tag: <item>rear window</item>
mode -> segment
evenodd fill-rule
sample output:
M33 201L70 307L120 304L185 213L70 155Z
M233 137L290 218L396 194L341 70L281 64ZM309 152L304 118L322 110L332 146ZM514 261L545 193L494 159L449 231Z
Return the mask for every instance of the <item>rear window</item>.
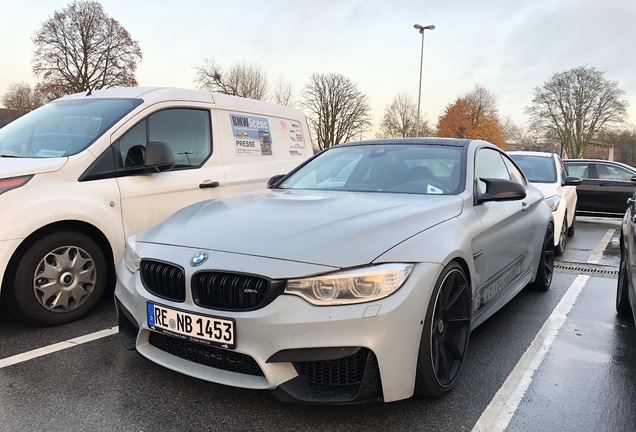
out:
M557 176L556 165L552 156L542 156L528 155L510 154L509 156L515 161L530 183L553 183L557 182Z

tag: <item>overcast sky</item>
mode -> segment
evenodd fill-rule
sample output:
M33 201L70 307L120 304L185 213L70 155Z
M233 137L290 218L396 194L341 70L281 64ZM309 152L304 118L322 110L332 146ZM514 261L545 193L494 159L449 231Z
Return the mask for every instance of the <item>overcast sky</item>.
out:
M225 0L102 0L106 13L120 23L140 45L144 56L136 72L139 84L145 86L170 86L194 88L194 67L202 64L205 58L213 58L227 68L240 60L259 65L273 82L280 77L290 82L296 94L304 87L312 73L341 73L351 80L369 97L376 130L386 107L397 94L407 93L417 102L421 39L413 24L436 25L436 30L425 32L422 89L422 117L434 124L446 106L479 85L490 91L498 100L500 114L523 126L528 121L523 109L531 103L533 88L539 87L555 73L586 65L605 72L605 79L617 81L629 104L629 123L636 124L636 0L376 0ZM13 83L24 82L33 85L37 82L31 71L33 49L32 38L43 22L70 3L66 0L0 1L4 6L0 15L0 95Z

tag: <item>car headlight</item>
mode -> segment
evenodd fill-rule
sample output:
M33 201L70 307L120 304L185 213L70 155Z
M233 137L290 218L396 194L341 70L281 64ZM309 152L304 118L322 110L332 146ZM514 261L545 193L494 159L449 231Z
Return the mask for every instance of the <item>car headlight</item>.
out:
M559 195L552 195L552 196L545 198L545 201L547 205L548 205L552 212L555 212L558 208L561 198Z
M392 263L394 264L383 264L300 279L293 279L288 281L285 293L289 294L298 295L310 303L318 306L352 304L373 301L389 296L403 285L413 268L413 264Z
M136 252L135 248L136 242L136 237L134 236L127 239L125 247L124 263L128 270L132 273L134 273L139 270L140 259Z

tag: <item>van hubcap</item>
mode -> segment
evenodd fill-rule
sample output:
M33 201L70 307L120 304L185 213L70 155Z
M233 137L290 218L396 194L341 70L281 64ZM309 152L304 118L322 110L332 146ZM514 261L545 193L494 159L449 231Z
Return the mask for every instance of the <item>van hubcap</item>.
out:
M36 298L40 305L50 311L62 313L71 311L76 309L86 302L94 290L97 274L94 261L90 255L82 249L75 246L64 246L49 252L38 264L34 272L33 287Z

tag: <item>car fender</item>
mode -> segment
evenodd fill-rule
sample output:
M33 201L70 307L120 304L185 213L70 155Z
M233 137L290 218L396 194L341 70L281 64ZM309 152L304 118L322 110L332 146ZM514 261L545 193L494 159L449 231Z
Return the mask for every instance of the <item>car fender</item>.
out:
M0 256L0 272L3 281L9 261L26 238L39 230L60 222L81 222L94 227L102 233L109 242L115 263L123 258L125 240L122 225L118 189L112 187L102 183L102 187L111 191L107 193L75 194L67 190L55 192L54 188L47 188L43 185L32 185L42 193L32 194L27 201L22 194L15 194L12 198L9 193L0 197L2 204L5 220L14 221L0 225L0 242L3 246ZM11 205L13 198L21 201L20 205ZM32 181L37 179L37 175ZM46 212L41 211L46 208Z

